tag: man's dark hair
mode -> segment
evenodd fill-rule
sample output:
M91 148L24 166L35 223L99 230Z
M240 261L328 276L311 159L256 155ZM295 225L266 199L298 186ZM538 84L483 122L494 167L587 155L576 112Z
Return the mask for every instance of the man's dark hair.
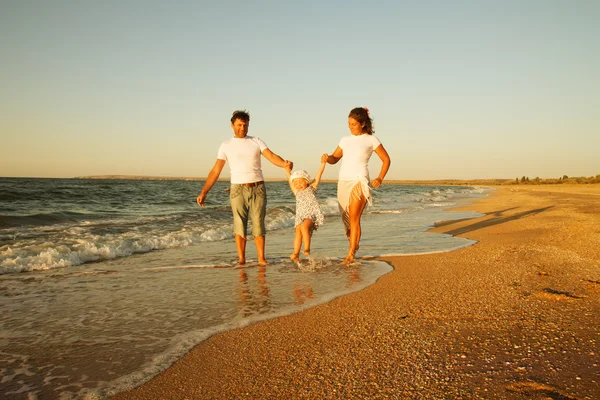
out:
M234 123L236 119L239 119L249 124L250 116L247 110L237 110L233 112L231 119L231 123Z

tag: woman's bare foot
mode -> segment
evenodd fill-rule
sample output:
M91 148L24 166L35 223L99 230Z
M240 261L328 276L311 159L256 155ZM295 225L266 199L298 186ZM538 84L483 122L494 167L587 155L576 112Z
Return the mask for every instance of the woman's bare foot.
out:
M299 256L298 254L292 253L289 257L292 261L297 262L299 262L300 261Z
M353 262L355 259L353 254L348 254L347 256L342 263L346 265L347 265Z
M246 263L246 262L245 258L239 258L238 263L240 265L245 265Z
M263 267L268 265L268 261L267 263L266 259L261 259L263 260L259 260L258 263L259 266L263 266Z

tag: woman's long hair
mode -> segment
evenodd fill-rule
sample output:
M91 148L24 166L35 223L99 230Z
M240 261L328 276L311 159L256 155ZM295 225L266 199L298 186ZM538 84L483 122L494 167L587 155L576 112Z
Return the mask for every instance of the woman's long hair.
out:
M374 134L373 122L369 115L369 110L365 107L358 107L351 110L348 117L354 119L364 127L362 129L364 133L366 133L370 135Z

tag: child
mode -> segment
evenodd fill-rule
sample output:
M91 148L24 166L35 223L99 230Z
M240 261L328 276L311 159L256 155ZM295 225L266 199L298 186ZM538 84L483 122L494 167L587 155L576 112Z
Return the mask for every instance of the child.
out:
M290 187L296 198L295 235L293 253L289 256L292 261L299 262L299 253L303 241L304 243L304 249L303 253L308 257L310 256L310 247L312 232L324 223L324 217L321 211L316 198L316 192L327 162L327 154L321 156L321 165L315 177L314 181L310 184L310 178L307 172L303 170L296 170L292 174L290 169L286 169L286 173Z

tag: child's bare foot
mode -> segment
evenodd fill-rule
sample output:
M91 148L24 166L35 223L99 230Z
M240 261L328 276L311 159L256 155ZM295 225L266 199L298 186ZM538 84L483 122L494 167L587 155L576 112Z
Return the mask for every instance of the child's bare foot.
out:
M292 253L289 258L293 261L295 262L299 262L300 261L299 256L298 254Z
M310 249L307 250L306 248L303 252L304 255L310 258Z

